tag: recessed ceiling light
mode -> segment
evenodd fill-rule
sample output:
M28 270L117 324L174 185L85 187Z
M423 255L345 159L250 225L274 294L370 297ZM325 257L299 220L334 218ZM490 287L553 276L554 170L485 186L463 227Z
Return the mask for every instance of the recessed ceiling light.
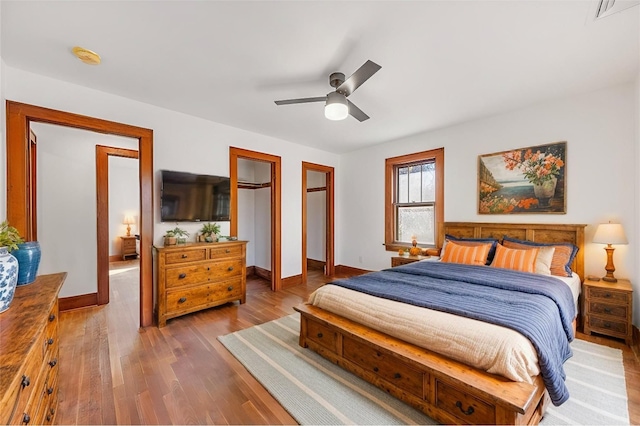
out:
M93 65L97 65L101 63L101 59L98 54L90 50L78 46L74 46L72 51L76 57L86 64Z

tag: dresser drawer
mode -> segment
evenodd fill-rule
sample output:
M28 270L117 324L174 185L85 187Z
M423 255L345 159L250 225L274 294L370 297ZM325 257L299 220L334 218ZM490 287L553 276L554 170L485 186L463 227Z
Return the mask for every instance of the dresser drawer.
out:
M616 333L622 335L626 335L628 330L627 329L627 322L623 321L618 321L612 318L612 319L596 317L589 315L588 318L589 325L592 331L601 332L605 334Z
M238 257L242 255L242 246L234 245L235 246L220 247L210 248L210 259L216 259L230 257Z
M628 314L628 306L624 305L614 305L600 302L596 301L590 301L588 308L590 314L597 314L626 319Z
M629 293L607 289L600 288L588 287L587 290L589 292L588 297L590 299L596 298L601 299L605 299L617 302L618 303L628 303L629 299Z
M171 314L185 311L189 311L202 306L212 306L217 303L222 303L223 299L229 301L242 298L242 283L239 278L238 280L231 280L220 283L205 284L175 291L171 291L167 293L167 312Z
M335 353L337 353L337 333L329 328L317 322L309 320L307 323L307 338L312 341L330 350Z
M122 243L122 245L123 249L127 250L128 249L135 249L136 245L136 240L134 239L124 239Z
M165 263L169 265L170 264L177 264L203 260L207 258L206 248L201 248L199 249L195 249L187 250L172 252L167 252L165 256Z
M170 288L193 285L201 283L205 283L210 280L211 274L211 265L204 263L197 264L188 266L171 268L167 268L165 274L166 288Z
M424 374L394 357L378 351L370 346L355 340L345 337L343 340L343 357L362 367L366 370L374 373L381 378L402 389L422 399L425 399L424 390Z
M462 424L496 424L495 406L481 400L441 381L436 378L436 406L442 409L460 420Z
M36 392L37 380L39 376L39 372L42 367L43 360L42 355L42 350L39 346L34 345L26 360L25 364L23 365L8 391L8 395L2 396L3 404L0 408L0 419L3 424L20 424L22 421L23 413L26 411L28 402L33 393ZM13 417L9 418L15 405L15 410L13 413Z

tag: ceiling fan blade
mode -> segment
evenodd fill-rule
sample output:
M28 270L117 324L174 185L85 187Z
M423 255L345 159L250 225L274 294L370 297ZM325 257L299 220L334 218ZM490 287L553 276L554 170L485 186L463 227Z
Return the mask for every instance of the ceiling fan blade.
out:
M302 103L321 102L325 102L326 100L326 96L321 96L323 97L303 98L295 99L283 100L275 101L276 106L277 105L281 105L298 104Z
M381 66L369 60L366 62L336 89L337 91L345 94L345 96L349 96L354 91L365 82L379 70L381 69Z
M351 102L352 101L347 100L349 107L349 113L355 118L359 121L362 122L370 118L370 117L361 110Z

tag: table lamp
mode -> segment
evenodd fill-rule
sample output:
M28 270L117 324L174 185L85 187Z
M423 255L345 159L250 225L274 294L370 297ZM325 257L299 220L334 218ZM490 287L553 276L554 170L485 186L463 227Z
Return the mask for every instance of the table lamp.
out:
M130 215L125 215L124 221L123 223L127 225L127 232L126 236L131 236L130 232L131 228L131 226L130 225L135 223L133 217Z
M607 263L605 269L607 272L606 276L602 278L603 281L615 283L617 280L614 276L615 267L613 261L613 255L614 249L611 244L620 244L624 245L628 244L622 225L620 224L606 223L608 224L599 224L592 241L595 243L606 244L608 245L603 249L607 252Z

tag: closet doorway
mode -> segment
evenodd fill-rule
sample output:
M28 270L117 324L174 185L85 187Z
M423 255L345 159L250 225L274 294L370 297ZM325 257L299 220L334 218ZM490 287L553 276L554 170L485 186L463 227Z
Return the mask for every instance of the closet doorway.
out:
M302 283L306 283L308 265L317 265L323 267L325 275L329 276L335 274L334 247L334 168L312 163L302 162L302 263L301 267L302 273ZM324 259L315 259L318 257L324 257ZM311 254L314 258L307 258Z
M272 291L277 291L282 288L281 265L281 157L234 147L230 147L230 174L231 196L230 231L231 236L238 236L239 214L238 204L239 190L239 185L246 187L253 182L243 183L239 178L239 161L247 160L266 164L270 178L268 186L264 186L263 191L269 190L269 204L270 250L270 279ZM255 185L262 187L265 181Z

